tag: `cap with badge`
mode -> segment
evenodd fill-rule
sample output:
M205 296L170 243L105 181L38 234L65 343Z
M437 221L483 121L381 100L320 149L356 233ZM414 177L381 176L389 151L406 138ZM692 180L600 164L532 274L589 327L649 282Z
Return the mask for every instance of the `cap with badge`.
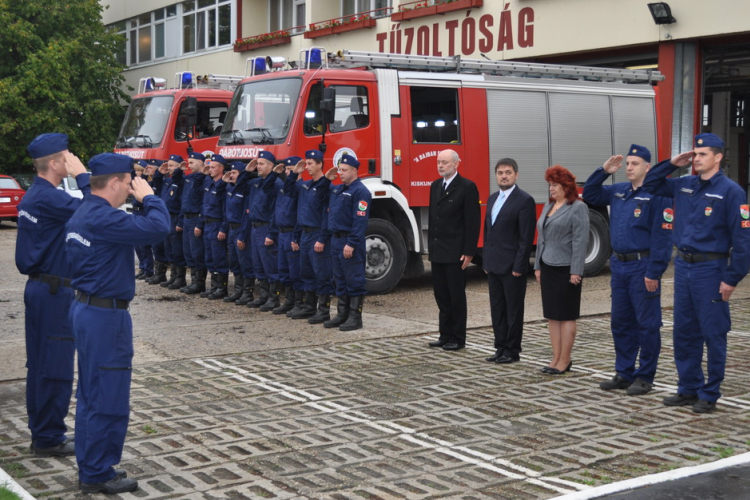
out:
M115 153L103 153L92 157L89 161L88 166L91 171L92 176L96 176L123 173L131 173L133 161L131 157Z
M258 159L264 159L271 162L275 164L276 163L276 159L274 155L271 152L267 151L261 151L258 155Z
M216 154L215 156L214 154L211 160L212 162L216 162L226 166L227 165L227 161L225 159L222 155Z
M37 159L63 151L68 150L68 137L66 134L58 133L46 133L38 136L30 143L27 149L28 153L33 159Z
M162 160L154 159L148 159L150 160L146 160L147 164L159 167L164 163Z
M185 160L181 157L183 156L172 154L174 155L170 155L169 160L169 161L173 161L179 163L185 162L183 161Z
M306 159L310 159L318 161L323 161L323 154L321 151L317 150L307 150L305 153L305 157Z
M627 156L636 156L641 158L647 163L651 163L651 154L649 150L645 147L636 144L632 144L628 152Z
M701 147L707 147L718 148L723 150L725 146L723 140L714 134L708 133L703 133L695 136L694 147L698 148Z
M231 164L231 169L234 170L241 171L245 170L246 166L243 162L239 161L236 161Z
M290 156L282 161L283 164L288 167L291 166L293 167L297 165L297 164L303 159L297 156Z
M359 168L360 164L360 162L354 157L350 155L346 154L345 154L341 156L340 164L343 164L351 166L355 168Z
M142 160L133 160L134 164L142 167L145 168L149 165L148 164L146 161Z
M191 152L190 154L189 152L188 158L193 159L195 159L203 162L205 161L205 157L203 154L196 152Z

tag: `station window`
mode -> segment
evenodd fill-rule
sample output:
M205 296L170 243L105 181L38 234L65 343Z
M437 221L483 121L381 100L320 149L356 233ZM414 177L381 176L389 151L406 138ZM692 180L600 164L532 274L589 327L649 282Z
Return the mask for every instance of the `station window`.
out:
M456 88L411 87L412 139L414 143L460 143L460 138L458 103L458 93Z
M391 0L342 0L342 15L345 16L363 13L367 13L371 17L378 17L388 15L386 8L391 6Z
M182 2L183 18L183 53L187 53L231 44L231 0L187 0Z
M118 61L122 64L128 66L141 64L168 57L174 57L179 55L179 31L177 15L177 4L145 13L130 19L109 25L108 28L123 36L124 40L119 44L116 56Z
M197 123L191 139L199 139L207 137L217 136L220 134L227 111L227 104L223 102L203 102L199 101L197 112ZM183 101L181 105L175 130L175 140L184 142L191 131L187 126L188 117L186 107L187 102Z
M283 30L293 30L294 33L301 33L305 31L306 18L305 0L269 0L269 10L270 16L269 31L272 32Z

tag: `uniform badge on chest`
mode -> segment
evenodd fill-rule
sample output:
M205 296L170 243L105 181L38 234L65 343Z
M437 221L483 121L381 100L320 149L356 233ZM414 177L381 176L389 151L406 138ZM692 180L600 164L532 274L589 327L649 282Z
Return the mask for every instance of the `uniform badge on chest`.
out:
M711 206L707 206L709 207L706 207L704 212L706 217L711 216L712 212L713 211Z
M641 213L642 212L640 208L636 208L634 211L634 215L636 218L640 217Z

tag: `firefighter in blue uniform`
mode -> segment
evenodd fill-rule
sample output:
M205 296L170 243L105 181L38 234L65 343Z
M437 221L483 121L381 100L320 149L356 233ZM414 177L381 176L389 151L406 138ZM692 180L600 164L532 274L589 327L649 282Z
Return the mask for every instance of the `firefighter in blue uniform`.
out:
M602 390L627 389L627 395L642 395L651 391L657 368L661 345L660 329L661 324L660 278L667 267L672 255L671 236L672 200L646 193L641 186L650 167L651 153L647 148L633 144L626 155L626 174L628 181L609 185L602 184L622 166L623 156L617 155L610 158L588 178L583 191L584 201L597 206L610 205L610 230L613 253L610 261L611 275L611 326L616 356L614 377L599 384Z
M161 195L166 204L171 217L171 231L165 242L165 252L168 261L171 265L171 274L168 280L160 283L161 286L170 289L179 289L185 286L185 259L183 249L181 229L183 225L181 211L182 192L184 183L184 175L182 167L187 162L179 155L170 155L168 166L169 178L164 180L164 186Z
M304 298L297 292L296 307L286 314L293 319L313 319L314 324L330 319L330 297L334 293L332 263L330 251L330 233L323 230L327 216L330 193L329 187L331 182L323 173L323 153L318 150L308 150L305 154L305 163L296 165L285 181L285 195L298 198L297 224L293 243L300 248L300 276ZM302 181L298 180L306 169L312 180Z
M294 243L294 234L297 218L297 197L286 196L287 187L285 183L287 177L298 164L304 162L299 156L290 156L282 161L275 169L280 178L276 183L278 188L273 225L271 229L271 234L277 234L278 252L278 264L279 282L285 287L285 299L284 303L273 309L273 314L282 315L293 309L295 302L295 290L301 290L300 267L300 257L299 246Z
M68 136L64 134L51 133L38 136L28 145L28 152L33 160L38 175L18 206L16 253L15 257L18 270L29 277L24 290L26 352L27 356L26 403L29 428L31 432L31 451L38 456L68 456L74 453L73 443L65 439L67 427L64 420L68 412L72 391L75 345L68 315L73 296L70 280L72 273L64 254L65 224L83 202L56 188L68 174L73 176L86 197L89 192L89 176L79 159L68 151ZM131 267L127 272L133 276Z
M706 413L713 411L721 395L720 387L724 377L727 348L727 335L731 325L728 301L737 285L746 275L750 266L750 211L744 189L722 174L721 166L724 150L724 142L715 134L700 134L695 137L694 150L676 156L653 167L647 176L643 186L649 192L674 199L673 243L677 248L675 263L673 343L675 362L679 378L676 394L662 400L666 406L691 406L695 413ZM676 168L691 165L696 174L672 179L667 177ZM707 379L701 366L704 343L707 349Z
M186 167L190 168L190 173L184 177L181 205L181 216L182 224L181 229L183 248L186 266L191 268L191 283L182 287L180 291L187 294L197 294L205 291L205 284L207 273L205 262L205 253L203 237L195 232L196 227L202 228L202 221L200 217L203 205L204 185L207 176L203 173L205 158L203 154L195 152L189 153Z
M231 170L226 192L226 220L229 227L228 239L229 261L229 268L235 278L234 293L224 298L224 302L233 302L237 305L247 305L253 298L255 276L252 261L252 254L251 249L243 244L241 249L237 243L240 238L240 228L250 181L257 176L253 162L247 165L238 161L231 164Z
M229 227L225 219L226 189L226 183L223 179L227 163L223 156L216 154L212 158L209 164L209 179L206 180L202 215L204 223L204 235L205 258L208 271L212 273L212 286L209 293L200 296L213 300L222 299L228 295L228 270L227 235Z
M331 252L333 260L333 271L338 303L336 316L323 324L329 329L338 326L339 330L346 331L356 330L362 328L362 315L363 301L366 290L365 268L366 264L366 230L370 212L371 194L358 177L358 168L360 164L356 158L344 153L338 166L338 172L342 185L331 185L331 191L327 224L328 229L331 234ZM330 179L335 176L335 170L331 169L325 175Z
M145 280L147 284L157 285L163 282L167 281L166 274L168 266L167 257L165 249L166 239L151 246L154 256L154 277ZM156 196L162 197L162 195L168 188L169 183L164 181L169 177L165 177L168 173L168 162L156 159L147 160L149 167L149 172L152 173L150 184ZM151 169L157 169L152 172Z
M273 170L275 163L275 156L267 151L261 151L256 160L256 169L259 177L251 181L245 214L240 232L243 238L251 237L252 260L258 282L259 293L257 298L246 305L252 308L259 308L263 305L265 310L271 310L279 305L278 286L278 260L277 253L278 245L269 237L271 220L274 214L277 191L276 186L277 175ZM244 244L250 243L246 240L240 240Z
M81 490L85 493L120 493L137 489L138 483L123 472L112 467L120 462L128 423L133 350L132 323L128 308L135 291L135 280L132 273L134 245L154 244L170 232L170 216L164 202L155 195L146 181L140 178L131 179L131 159L123 155L105 153L93 157L88 164L92 172L90 193L66 225L65 249L72 272L72 285L76 292L69 314L78 350L78 384L75 428L76 434L75 447ZM144 215L136 217L118 209L130 193L144 205Z
M143 246L136 246L136 254L139 261L139 272L136 276L136 280L142 280L153 277L154 271L154 264L153 251L151 245L145 245ZM145 160L136 160L134 163L134 176L144 177L148 164ZM132 213L135 215L143 215L143 204L133 199L132 206Z

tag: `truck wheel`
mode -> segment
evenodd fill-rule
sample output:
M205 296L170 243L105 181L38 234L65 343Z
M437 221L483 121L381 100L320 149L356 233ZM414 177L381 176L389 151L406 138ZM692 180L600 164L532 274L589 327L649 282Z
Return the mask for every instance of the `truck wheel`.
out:
M610 234L608 224L605 218L599 213L593 210L589 210L590 223L589 230L589 239L584 269L585 276L594 276L600 273L604 267L610 255Z
M366 276L367 282L366 287L369 294L384 294L390 292L396 285L402 277L407 261L407 252L404 238L394 225L384 219L369 219L366 234Z

